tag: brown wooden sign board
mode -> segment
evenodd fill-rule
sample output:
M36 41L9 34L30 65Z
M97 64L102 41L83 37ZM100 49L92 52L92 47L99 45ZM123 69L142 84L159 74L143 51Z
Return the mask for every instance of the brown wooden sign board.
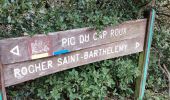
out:
M33 37L25 37L13 38L2 40L0 40L0 70L1 74L0 78L1 82L0 87L3 93L3 99L6 100L5 87L17 84L30 80L61 71L83 65L103 60L117 57L131 54L143 51L144 50L145 32L146 34L147 20L145 19L138 20L128 21L114 27L107 27L98 35L95 30L88 28L75 29L71 30L51 33L47 35L37 35Z
M138 52L143 51L144 39L145 34L141 34L141 35L137 37L132 39L128 39L107 44L84 49L76 51L61 55L47 58L40 59L29 61L12 64L6 65L4 65L4 75L5 85L6 87L9 86L20 83L37 78L43 76L51 74L57 72L62 71L67 69L76 67L82 65L111 58L113 58Z
M106 44L124 40L136 38L145 34L147 21L146 19L139 19L141 20L129 21L125 22L117 26L113 27L108 27L103 31L98 36L95 30L88 28L75 29L71 30L58 32L50 33L46 36L47 35L38 35L31 38L32 37L9 38L11 39L0 40L0 52L2 64L11 64L24 61L32 60L36 59L49 57L63 53L67 53L69 52L76 51L96 46L98 46Z

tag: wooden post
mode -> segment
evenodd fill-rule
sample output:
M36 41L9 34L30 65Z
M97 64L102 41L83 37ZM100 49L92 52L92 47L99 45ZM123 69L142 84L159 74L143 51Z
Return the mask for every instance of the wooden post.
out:
M138 99L140 94L140 90L142 78L142 73L144 72L142 72L144 68L143 69L144 64L143 60L144 62L144 51L142 51L139 55L139 61L138 65L140 72L141 73L139 77L137 77L136 81L135 94L135 100L137 100Z
M144 51L140 53L139 62L139 69L141 73L141 74L137 79L136 84L135 95L135 99L139 100L143 100L145 89L146 81L147 73L149 62L150 51L151 45L153 34L154 23L155 17L155 11L153 8L150 12L150 14L148 22L148 26L146 35L145 40L145 42ZM156 4L155 3L155 1L153 0L152 5Z
M0 100L7 100L5 87L4 80L3 66L0 60Z

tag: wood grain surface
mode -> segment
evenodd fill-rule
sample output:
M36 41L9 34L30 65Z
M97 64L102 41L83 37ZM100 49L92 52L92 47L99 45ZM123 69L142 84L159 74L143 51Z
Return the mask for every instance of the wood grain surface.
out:
M88 28L75 29L66 31L54 32L47 35L37 35L33 37L25 37L13 38L2 40L0 40L0 50L1 60L3 64L10 64L25 61L36 59L49 57L66 53L74 51L76 51L92 47L106 44L124 40L128 39L132 39L137 37L142 36L145 34L147 20L145 19L142 19L138 20L128 21L116 26L112 27L108 27L104 29L101 33L96 35L96 31L94 29Z
M39 59L28 61L11 64L8 64L4 65L4 73L5 87L17 84L30 80L54 73L68 69L83 65L103 60L117 57L131 54L143 51L144 41L145 34L140 34L140 35L134 38L130 39L126 39L112 43L105 44L103 45L91 46L90 48L82 49L77 49L79 50L71 49L76 51L74 51L69 53L56 56Z

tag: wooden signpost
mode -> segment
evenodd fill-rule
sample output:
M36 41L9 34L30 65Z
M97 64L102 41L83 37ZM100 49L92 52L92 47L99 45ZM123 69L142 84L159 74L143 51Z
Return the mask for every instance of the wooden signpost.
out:
M66 53L74 51L92 47L105 44L123 40L127 39L131 39L139 36L143 34L145 34L146 24L146 19L140 19L142 20L130 21L126 22L114 27L108 27L103 31L99 33L99 37L95 30L88 28L77 29L65 31L50 33L46 36L47 35L38 35L31 38L32 37L9 38L11 39L1 40L0 43L1 52L0 50L1 57L1 60L3 64L7 64L19 62L24 61L41 58L53 56L57 55L61 53Z
M139 19L141 20L128 21L121 24L113 27L108 27L100 33L98 35L95 30L88 28L75 29L71 30L58 32L50 33L46 36L47 35L39 35L32 37L25 37L13 38L2 40L0 40L0 58L1 86L1 90L3 94L3 99L6 100L5 86L6 87L17 84L30 80L61 71L83 65L103 60L117 57L131 54L143 51L144 47L145 35L147 27L147 19Z
M72 52L58 56L51 57L47 58L30 61L29 61L18 63L8 65L4 65L4 72L5 86L10 86L16 84L33 79L46 75L71 68L82 65L90 63L107 59L116 57L130 54L142 51L143 49L144 35L133 39L116 42L104 45L102 45L81 50Z

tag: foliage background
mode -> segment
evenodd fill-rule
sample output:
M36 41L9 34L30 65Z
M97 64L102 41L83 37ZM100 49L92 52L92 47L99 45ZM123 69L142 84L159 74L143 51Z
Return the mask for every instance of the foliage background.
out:
M0 39L28 35L32 36L35 34L46 34L49 32L59 31L77 28L86 27L93 27L100 31L104 27L110 25L115 25L124 21L129 20L136 19L144 17L143 11L148 9L150 0L64 0L64 2L59 2L63 0L0 0ZM68 99L72 100L76 99L81 100L92 99L102 99L106 98L111 99L134 99L135 83L135 79L140 73L137 66L138 64L138 54L107 60L86 65L47 76L31 81L27 82L14 86L8 87L7 92L8 98L16 100L31 99L47 99L51 100L55 99L57 100ZM149 73L147 82L145 99L149 99L164 100L168 99L167 94L168 90L167 79L164 74L159 68L158 64L161 59L161 64L170 65L170 29L168 25L170 25L170 18L164 14L168 14L167 11L170 11L169 6L169 0L159 0L156 7L157 13L156 23L149 68ZM158 52L162 54L161 58L158 56Z

